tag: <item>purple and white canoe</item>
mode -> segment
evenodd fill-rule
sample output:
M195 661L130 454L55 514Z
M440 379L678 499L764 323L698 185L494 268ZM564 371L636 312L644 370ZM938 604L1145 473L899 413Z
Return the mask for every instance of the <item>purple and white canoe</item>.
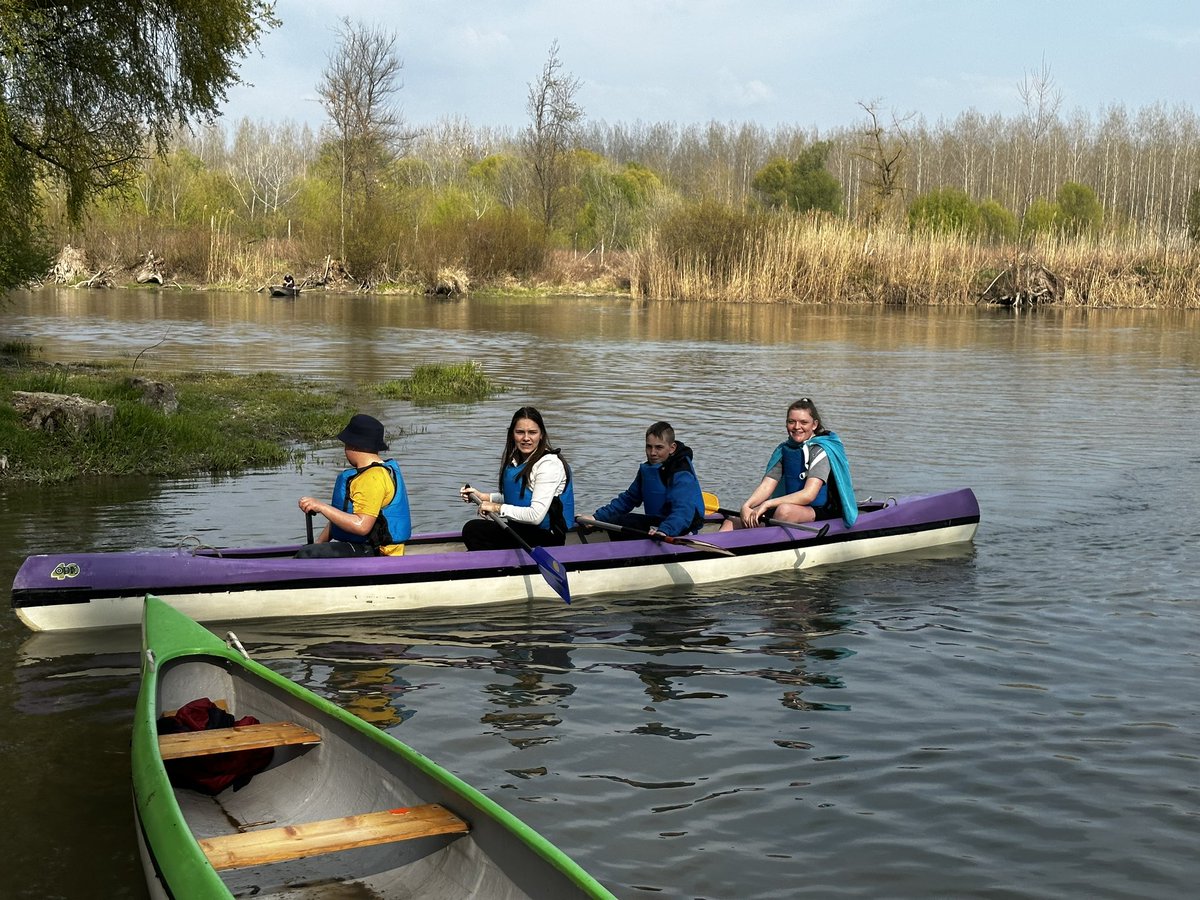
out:
M58 552L27 557L14 579L12 597L17 616L35 632L137 625L146 593L153 593L196 621L226 621L451 607L558 598L528 554L517 550L466 552L456 532L414 536L401 557L299 560L292 557L297 546L217 549L206 547L90 553ZM810 527L782 525L717 533L714 519L700 536L734 555L640 539L610 542L605 532L569 536L566 546L548 549L565 570L572 597L708 583L969 542L975 535L981 514L972 490L966 489L861 504L858 520L850 529L836 519L822 535Z

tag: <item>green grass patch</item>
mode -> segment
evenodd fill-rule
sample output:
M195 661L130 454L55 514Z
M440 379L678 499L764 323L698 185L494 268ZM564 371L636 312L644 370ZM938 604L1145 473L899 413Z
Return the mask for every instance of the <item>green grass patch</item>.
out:
M365 389L379 397L408 400L417 405L432 405L483 400L501 392L503 388L486 375L475 361L461 363L439 363L415 366L409 378L395 379L365 385Z
M140 371L140 376L173 383L179 407L172 415L145 406L126 366L95 366L43 366L0 370L0 456L4 457L0 478L47 482L63 481L86 475L180 476L205 473L229 473L256 467L279 466L302 458L309 444L330 439L343 427L350 412L346 397L335 389L316 383L286 379L278 374L187 373L162 376ZM112 423L92 425L77 433L64 429L51 433L28 428L12 405L13 390L76 394L91 400L108 402L115 410Z
M6 355L17 358L26 358L31 357L40 352L42 348L27 341L17 340L10 340L8 341L0 342L0 354Z

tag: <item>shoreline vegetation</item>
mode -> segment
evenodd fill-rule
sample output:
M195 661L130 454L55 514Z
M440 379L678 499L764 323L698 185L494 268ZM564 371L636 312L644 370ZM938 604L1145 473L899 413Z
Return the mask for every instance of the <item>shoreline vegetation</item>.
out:
M49 283L94 287L132 283L263 291L292 274L301 290L461 296L466 293L612 293L645 300L815 303L1200 308L1196 274L1200 249L1200 114L1185 104L1066 110L1046 61L1016 84L1023 109L1009 116L971 109L934 122L875 100L857 100L845 125L822 129L793 124L588 121L576 78L552 41L539 75L526 84L527 125L517 128L478 126L455 116L413 126L402 116L396 32L343 17L315 90L327 118L317 129L292 122L219 121L216 101L237 78L234 60L277 22L267 2L236 2L199 13L184 36L173 16L162 16L150 52L138 28L62 26L57 14L34 17L0 14L13 33L4 39L16 104L0 105L0 129L11 133L15 150L0 160L0 286ZM25 47L50 47L27 66Z
M82 220L73 217L63 185L45 181L38 211L48 282L81 286L157 282L167 287L261 291L292 274L303 292L460 296L470 293L511 295L604 294L654 301L1027 306L1200 309L1200 115L1186 107L1112 105L1097 113L1059 114L1057 90L1045 68L1023 82L1026 111L1005 117L967 110L952 121L934 122L860 102L858 121L823 132L788 124L769 129L752 123L586 123L574 96L575 83L552 48L540 80L530 84L531 122L525 130L495 129L450 119L402 131L402 142L367 128L361 134L244 120L177 132L157 156L138 161L121 188L100 192ZM364 35L348 24L344 42ZM561 108L534 102L555 97Z
M1188 242L1108 233L1088 236L1040 235L1021 243L998 244L963 234L927 234L899 228L861 227L819 213L801 217L747 215L713 232L685 235L689 243L681 247L678 235L652 234L638 249L598 255L594 252L544 251L539 269L519 278L509 273L477 277L462 268L442 268L431 279L409 270L363 283L346 274L340 261L329 259L315 265L292 261L298 249L293 241L269 239L241 252L216 281L205 281L202 274L180 272L164 284L138 284L135 268L106 263L96 270L75 270L58 283L81 288L114 287L264 292L280 272L297 272L302 293L463 296L472 293L520 296L533 295L624 296L636 299L741 303L826 303L948 306L984 303L1011 306L1042 304L1068 307L1200 309L1200 249Z
M157 373L132 367L125 362L102 364L50 364L34 360L38 348L14 342L0 347L0 481L61 482L87 476L179 477L236 473L259 467L302 466L313 447L332 443L356 405L346 389L269 372L245 375L217 372ZM483 399L501 391L474 362L417 366L409 378L359 386L355 394L405 399L421 406ZM23 392L67 398L104 416L70 421L57 410L31 418L16 402ZM157 401L166 394L168 402L149 402L145 385L159 386Z

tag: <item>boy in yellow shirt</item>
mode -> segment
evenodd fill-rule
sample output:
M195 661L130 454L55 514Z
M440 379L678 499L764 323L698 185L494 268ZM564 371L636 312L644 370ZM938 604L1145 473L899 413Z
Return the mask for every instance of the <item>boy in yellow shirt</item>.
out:
M325 503L308 496L300 498L299 506L307 514L321 513L329 521L315 543L305 545L296 553L296 558L329 558L403 554L405 541L411 536L411 517L406 489L399 465L392 459L385 460L378 454L388 449L382 423L367 414L355 414L337 438L344 443L344 452L350 467L338 475L331 502Z

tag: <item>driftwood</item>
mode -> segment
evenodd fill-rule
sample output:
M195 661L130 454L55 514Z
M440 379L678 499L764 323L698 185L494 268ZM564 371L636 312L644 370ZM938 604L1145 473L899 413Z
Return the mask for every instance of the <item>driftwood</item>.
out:
M347 269L343 260L334 259L330 256L326 260L322 272L319 276L311 278L312 284L345 289L352 285L357 286L358 282ZM307 277L301 286L306 286L311 279Z
M1064 297L1066 284L1062 278L1028 257L1022 256L996 276L979 296L977 302L1013 307L1032 306L1037 304L1060 302Z
M113 282L112 277L115 271L112 267L106 267L96 271L88 278L80 281L73 286L77 288L83 287L90 288L106 288L113 287Z
M70 284L76 288L113 287L112 278L115 272L114 267L108 266L97 269L90 264L85 251L66 244L60 252L47 276L47 281L56 284Z
M63 247L47 275L47 281L56 284L73 284L82 276L92 271L85 250L75 248L68 244Z
M105 401L98 402L86 399L77 394L67 395L44 392L14 391L12 395L14 408L22 415L23 420L28 427L48 432L67 431L82 432L95 421L108 426L113 420L116 410Z
M165 260L154 255L153 251L148 251L145 258L140 265L135 274L135 279L138 284L145 284L152 283L160 285L164 284L163 266Z

